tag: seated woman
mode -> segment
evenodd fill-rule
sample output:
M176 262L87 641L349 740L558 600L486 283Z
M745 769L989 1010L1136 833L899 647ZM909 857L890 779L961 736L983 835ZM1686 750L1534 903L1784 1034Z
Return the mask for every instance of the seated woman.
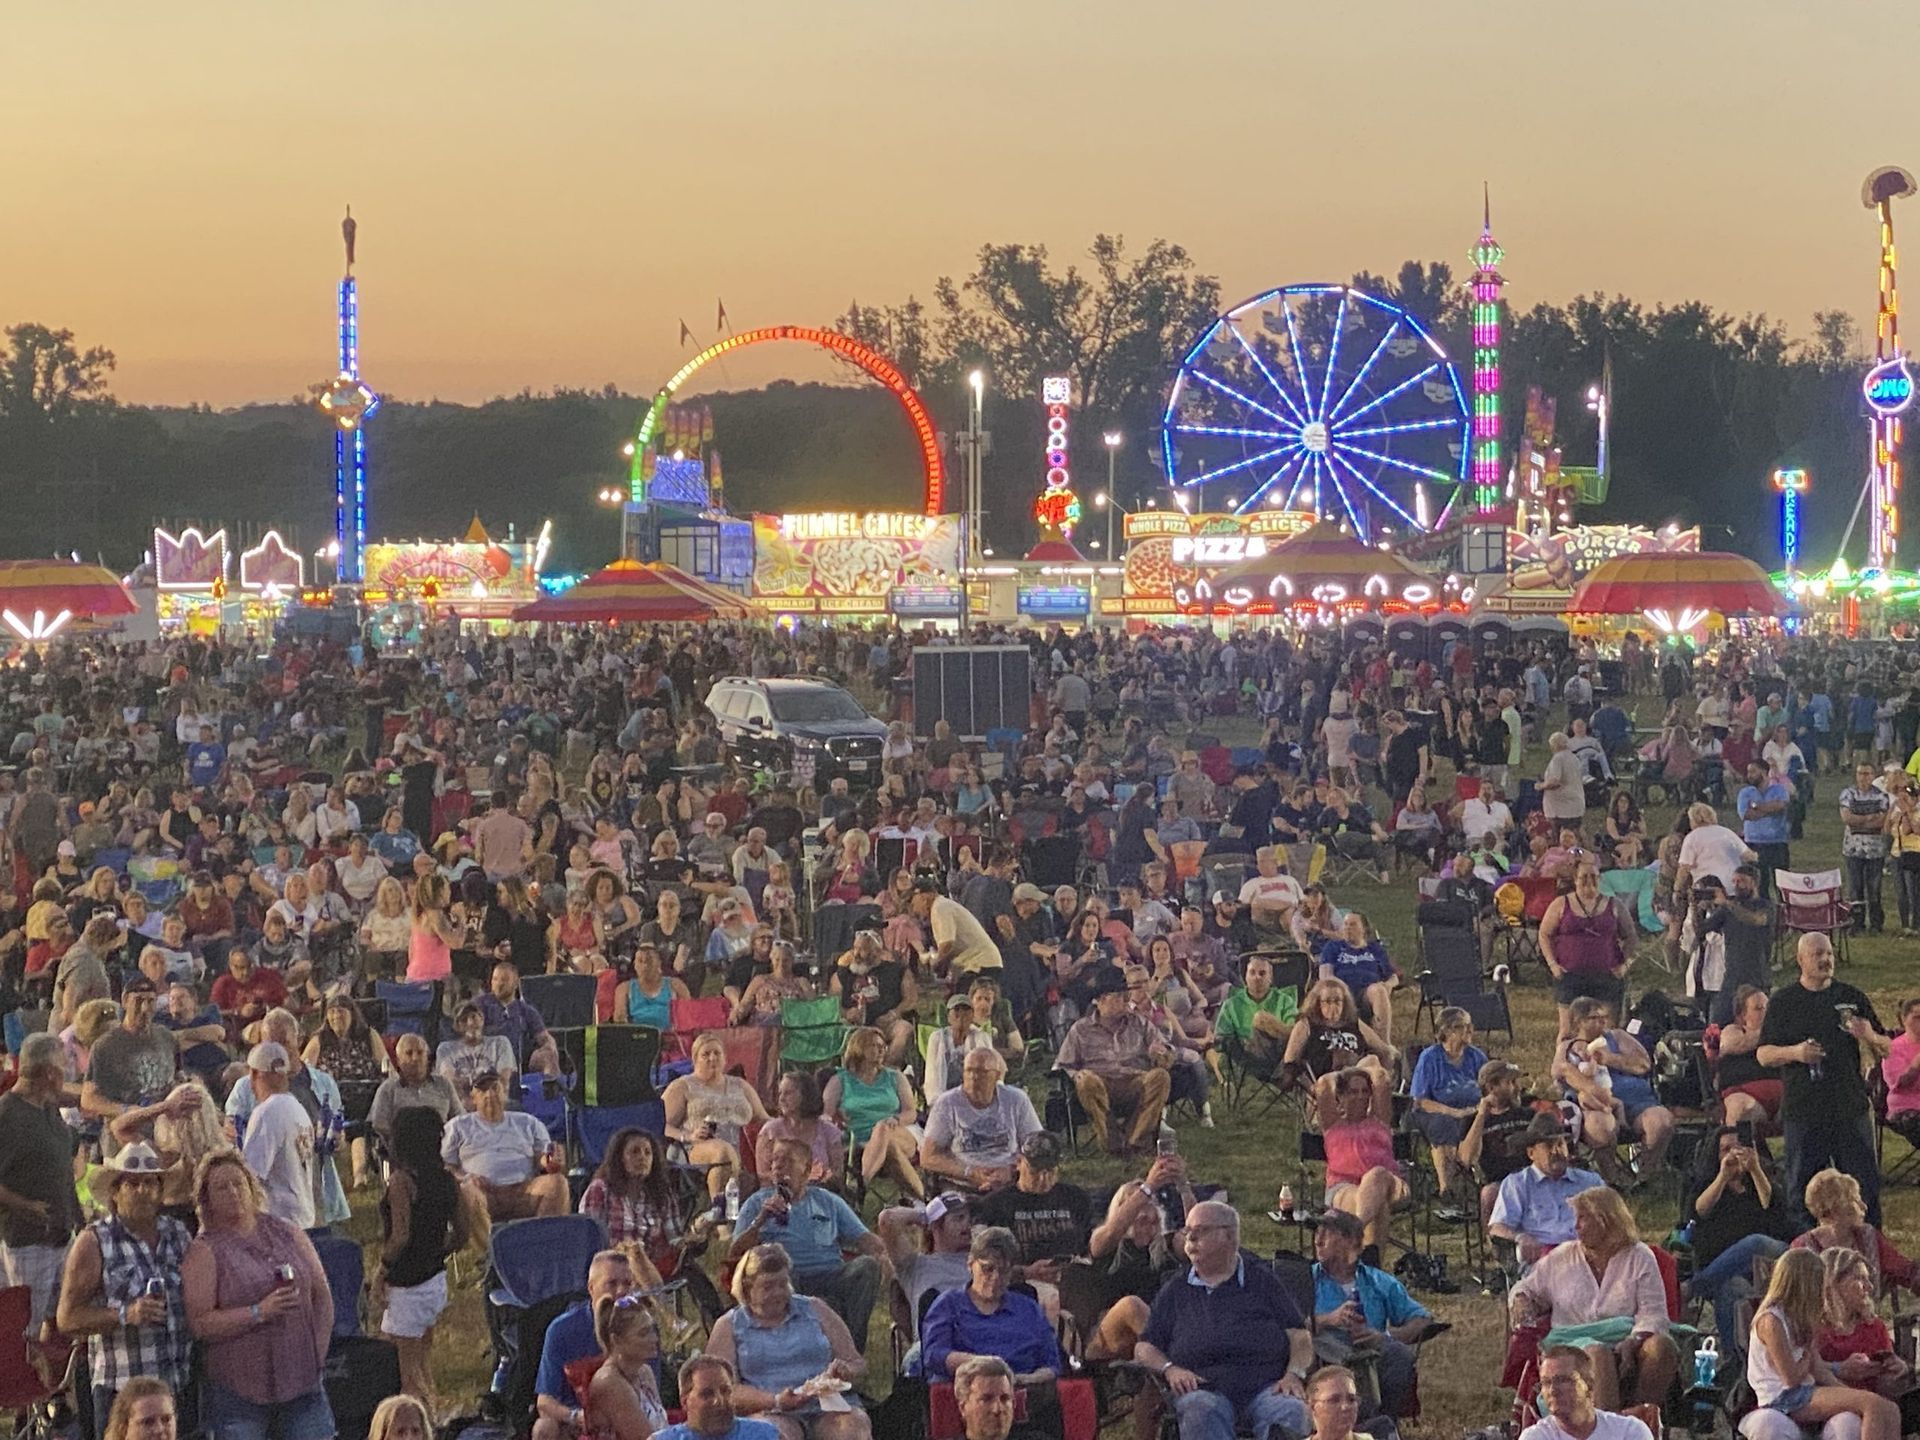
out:
M661 950L651 943L642 943L633 950L632 978L617 982L612 995L612 1018L618 1023L651 1026L664 1034L672 1029L671 1008L673 1001L691 998L689 986L677 977L666 975Z
M1382 1074L1353 1066L1322 1082L1318 1100L1326 1158L1326 1204L1361 1220L1365 1244L1378 1248L1385 1236L1392 1206L1407 1196L1408 1186L1393 1152L1391 1081Z
M838 1190L845 1171L847 1144L845 1132L824 1117L824 1104L819 1084L812 1073L797 1069L781 1077L776 1088L776 1115L763 1126L756 1143L755 1170L760 1175L771 1174L771 1159L778 1144L793 1140L808 1146L813 1159L807 1182Z
M1392 840L1395 857L1412 856L1421 860L1432 868L1445 841L1445 831L1440 815L1431 807L1424 784L1414 784L1395 819Z
M1473 1043L1474 1029L1471 1017L1465 1009L1447 1007L1438 1014L1435 1024L1437 1042L1423 1049L1415 1065L1409 1088L1413 1101L1412 1124L1428 1139L1441 1191L1450 1193L1459 1164L1458 1147L1478 1111L1481 1098L1479 1075L1490 1057Z
M840 999L845 1022L851 1026L873 1028L886 1040L888 1064L903 1067L914 1050L917 1033L915 1014L919 999L918 984L911 969L903 960L886 952L880 932L868 929L855 933L853 948L837 958L827 989Z
M1887 1125L1912 1141L1920 1136L1920 997L1911 997L1902 1002L1900 1013L1902 1031L1893 1038L1888 1055L1881 1063L1883 1076L1888 1088Z
M1831 1168L1816 1173L1807 1183L1803 1204L1816 1225L1793 1240L1791 1248L1819 1254L1827 1249L1842 1246L1862 1253L1874 1276L1875 1295L1884 1295L1895 1286L1920 1294L1920 1267L1894 1246L1880 1230L1866 1221L1866 1211L1857 1178Z
M771 929L762 925L756 932L754 942L756 950L760 948L764 937L770 969L768 973L754 976L746 985L733 1009L731 1020L732 1025L778 1026L781 1021L781 1006L783 1001L812 999L815 993L813 984L796 973L797 956L791 944L773 941Z
M900 1071L885 1065L885 1041L878 1029L862 1028L851 1031L843 1047L842 1064L826 1084L823 1095L826 1112L847 1134L860 1153L861 1172L868 1184L883 1174L891 1174L916 1201L925 1199L925 1186L914 1164L921 1136L916 1107L909 1084Z
M1754 1320L1747 1352L1747 1378L1761 1407L1781 1412L1799 1426L1817 1428L1838 1414L1859 1415L1861 1440L1895 1440L1901 1429L1899 1406L1881 1395L1842 1384L1820 1355L1816 1343L1823 1318L1825 1279L1823 1263L1812 1254L1790 1250L1775 1263L1770 1281Z
M1323 886L1315 882L1304 889L1301 904L1296 906L1289 920L1289 928L1295 945L1310 954L1320 953L1329 941L1338 941L1344 938L1345 914L1332 904Z
M1724 1358L1742 1355L1746 1338L1737 1319L1741 1305L1754 1299L1753 1275L1755 1259L1773 1259L1785 1250L1791 1231L1783 1189L1776 1182L1765 1143L1745 1144L1738 1126L1722 1126L1712 1145L1699 1145L1681 1217L1691 1224L1695 1272L1689 1292L1713 1307L1720 1353Z
M1818 1353L1843 1384L1875 1391L1896 1400L1909 1388L1910 1366L1895 1353L1891 1330L1878 1313L1872 1272L1864 1256L1846 1247L1835 1247L1820 1253L1824 1273L1823 1322L1818 1335Z
M813 1393L803 1393L815 1380L828 1379L850 1385L866 1375L866 1360L841 1319L820 1299L794 1294L791 1260L779 1244L760 1244L745 1253L734 1272L732 1291L738 1303L713 1326L704 1352L731 1365L739 1378L732 1397L738 1413L771 1423L783 1440L869 1440L871 1429L867 1414L857 1406L843 1413L827 1413Z
M1364 914L1355 910L1345 916L1342 939L1328 942L1320 951L1319 978L1342 981L1355 998L1360 1018L1372 1026L1384 1045L1391 1045L1392 995L1400 980L1399 974Z
M746 950L734 955L722 972L722 995L736 1008L754 979L772 973L772 947L776 936L771 926L760 924L753 928ZM740 1019L734 1019L733 1024L746 1023Z
M740 1144L746 1125L770 1119L759 1096L742 1077L726 1073L726 1049L720 1037L710 1032L697 1037L691 1048L692 1073L674 1079L663 1094L666 1136L685 1145L689 1164L708 1167L707 1180L710 1195L717 1199L743 1167Z
M1663 1403L1678 1371L1679 1355L1672 1338L1664 1284L1654 1255L1640 1239L1634 1218L1617 1191L1604 1187L1578 1192L1568 1201L1574 1213L1577 1240L1549 1250L1514 1287L1510 1304L1516 1327L1543 1320L1555 1328L1614 1321L1626 1332L1616 1341L1593 1340L1582 1344L1594 1363L1594 1401L1601 1409L1618 1410L1622 1405Z
M1756 1056L1769 998L1768 992L1757 986L1741 985L1734 994L1733 1019L1720 1030L1718 1059L1715 1072L1716 1087L1722 1099L1725 1123L1734 1125L1745 1121L1772 1126L1777 1123L1783 1096L1783 1083L1777 1072L1761 1067Z
M1145 965L1129 965L1125 973L1128 1007L1144 1021L1158 1040L1172 1052L1170 1102L1188 1101L1198 1109L1202 1128L1215 1128L1209 1099L1214 1076L1200 1050L1191 1043L1177 1021L1157 999L1153 983Z
M1147 946L1147 962L1154 1001L1175 1019L1187 1043L1207 1052L1209 1060L1219 1070L1211 1051L1213 1031L1210 1015L1212 1006L1206 994L1175 958L1173 944L1170 936L1156 936Z
M1569 1007L1571 1034L1557 1049L1551 1076L1561 1085L1563 1097L1575 1100L1580 1107L1583 1139L1592 1146L1604 1174L1614 1163L1612 1148L1624 1138L1637 1138L1642 1142L1641 1173L1650 1174L1658 1168L1674 1129L1673 1115L1660 1102L1651 1082L1652 1059L1636 1038L1612 1025L1612 1009L1605 1001L1583 996Z
M1181 1155L1157 1155L1142 1180L1125 1182L1115 1190L1102 1223L1091 1234L1089 1245L1099 1318L1085 1345L1086 1359L1130 1359L1149 1321L1151 1304L1169 1278L1186 1270L1184 1215L1196 1202ZM1177 1197L1181 1228L1167 1230L1173 1216L1161 1208L1161 1194Z
M659 1355L659 1334L654 1314L648 1302L638 1295L601 1297L594 1310L594 1333L604 1357L581 1396L585 1434L595 1440L645 1440L666 1427L667 1417L652 1365Z
M1300 1003L1299 1016L1290 1032L1282 1059L1292 1083L1309 1088L1344 1069L1357 1065L1389 1080L1398 1057L1371 1028L1360 1021L1352 991L1338 979L1324 979L1313 983Z
M1056 1335L1036 1298L1008 1288L1020 1261L1020 1247L1009 1229L988 1225L973 1232L968 1258L969 1284L939 1295L929 1309L921 1328L924 1370L930 1379L950 1379L966 1361L985 1354L1002 1359L1013 1369L1016 1386L1044 1386L1058 1378L1064 1368ZM1041 1397L1030 1391L1030 1408Z
M1648 844L1648 835L1643 815L1629 790L1623 788L1614 792L1602 829L1600 848L1613 864L1623 866L1637 865Z
M642 1286L653 1287L677 1272L688 1227L681 1200L660 1139L644 1129L629 1127L617 1131L607 1146L600 1166L580 1199L579 1212L597 1219L606 1231L611 1246L625 1252Z

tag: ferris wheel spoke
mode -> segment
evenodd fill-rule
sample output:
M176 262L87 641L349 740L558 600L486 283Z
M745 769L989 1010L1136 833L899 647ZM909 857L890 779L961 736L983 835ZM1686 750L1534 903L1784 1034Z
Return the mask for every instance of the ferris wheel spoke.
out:
M1301 347L1295 317L1284 293L1280 299L1296 373L1299 378L1302 399L1306 401L1311 416L1311 389L1303 351ZM1318 415L1312 415L1313 419L1318 419Z
M1319 457L1324 465L1328 474L1353 526L1355 535L1364 540L1368 537L1368 529L1358 516L1345 484L1340 478L1332 463L1332 451L1327 456Z
M1189 371L1192 377L1220 392L1228 395L1284 426L1299 428L1294 421L1262 404L1223 381L1196 366Z
M1361 472L1336 449L1329 452L1332 462L1343 466L1370 492L1397 514L1412 530L1420 531L1425 528L1412 516Z
M1220 426L1203 426L1179 424L1174 427L1178 434L1205 435L1282 440L1298 434L1297 428L1286 431Z
M1386 349L1400 325L1400 320L1396 316L1366 361L1327 415L1327 421L1330 425L1340 420L1342 410L1357 388L1365 379L1380 356Z
M1291 446L1276 446L1266 451L1243 458L1230 464L1195 476L1182 482L1183 487L1211 483L1226 475L1254 466L1263 464L1285 453Z
M1289 510L1295 509L1295 500L1302 485L1309 476L1313 468L1311 463L1313 456L1309 452L1305 457L1307 463L1302 463L1297 471L1282 508Z
M1293 414L1293 421L1297 427L1309 423L1309 416L1296 405L1289 390L1273 372L1255 348L1234 323L1229 322L1228 328L1274 392ZM1304 387L1301 398L1305 398Z
M1337 367L1340 339L1348 304L1348 295L1342 292L1333 325L1326 366L1322 384L1317 418L1324 420L1328 413L1328 404L1334 372Z
M1404 471L1444 483L1452 483L1456 477L1439 470L1407 461L1394 456L1372 451L1342 439L1335 442L1332 448L1339 451L1354 454L1383 465L1391 466Z
M1421 383L1441 368L1440 364L1436 362L1399 384L1377 396L1344 418L1346 422L1350 422L1381 406L1416 385Z
M1286 448L1287 457L1279 467L1249 495L1246 501L1236 509L1236 513L1247 513L1257 508L1260 500L1306 452L1303 444L1297 443Z
M1422 421L1414 421L1352 429L1341 424L1332 430L1332 437L1343 442L1351 437L1384 436L1410 432L1457 428L1458 422L1450 416Z

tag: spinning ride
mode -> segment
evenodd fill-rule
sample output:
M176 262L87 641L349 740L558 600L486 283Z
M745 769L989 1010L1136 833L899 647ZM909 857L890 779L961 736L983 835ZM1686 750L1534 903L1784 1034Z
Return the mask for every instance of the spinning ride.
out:
M1471 415L1459 373L1445 351L1416 318L1398 305L1342 284L1300 284L1264 292L1214 320L1185 355L1172 384L1161 427L1162 458L1169 485L1181 491L1226 481L1246 497L1233 505L1238 514L1264 506L1313 510L1322 518L1343 523L1365 541L1397 527L1420 532L1432 528L1469 472Z

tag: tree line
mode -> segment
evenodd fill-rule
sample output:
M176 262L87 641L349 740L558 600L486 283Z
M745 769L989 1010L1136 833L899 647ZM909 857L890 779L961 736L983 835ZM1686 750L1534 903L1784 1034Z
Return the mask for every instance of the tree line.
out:
M1658 524L1677 518L1702 524L1709 548L1732 548L1777 565L1777 512L1766 478L1778 466L1809 469L1815 489L1803 511L1803 554L1823 564L1837 546L1869 459L1860 382L1866 347L1849 315L1817 313L1804 335L1764 313L1733 316L1700 302L1651 305L1599 293L1507 313L1502 361L1507 441L1516 438L1528 385L1559 402L1557 436L1568 464L1593 464L1596 420L1582 399L1612 357L1611 496L1599 519ZM965 428L969 371L988 373L985 424L994 442L982 468L989 538L1010 553L1032 542L1027 508L1040 480L1040 378L1065 373L1075 380L1074 463L1083 498L1105 486L1104 430L1126 437L1114 457L1117 496L1130 509L1162 489L1153 444L1175 362L1223 306L1218 280L1164 239L1132 252L1120 237L1099 235L1083 261L1059 265L1042 245L984 245L965 278L939 277L923 300L851 305L833 324L890 355L915 382L948 437ZM0 554L79 553L125 567L137 559L156 519L283 526L311 553L332 531L333 468L330 424L304 396L223 411L122 405L111 393L112 351L41 323L11 326L0 361L0 485L10 504ZM619 446L634 433L645 399L605 388L526 393L473 405L390 400L370 426L372 531L390 537L457 535L476 512L496 535L556 520L556 565L581 568L608 558L617 546L618 522L594 497L625 478ZM729 502L736 511L919 506L916 448L891 397L873 386L776 383L758 390L709 394ZM1351 283L1415 314L1464 369L1471 350L1465 278L1445 262L1408 261L1390 277L1358 272Z

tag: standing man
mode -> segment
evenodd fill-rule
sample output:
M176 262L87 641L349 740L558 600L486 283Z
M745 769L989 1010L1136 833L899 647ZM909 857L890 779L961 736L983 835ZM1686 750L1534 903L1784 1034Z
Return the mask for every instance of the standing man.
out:
M173 1088L179 1047L172 1033L153 1024L158 995L152 982L142 975L128 982L122 993L123 1024L100 1039L93 1047L81 1096L81 1109L88 1115L110 1122L129 1109L154 1106ZM110 1125L102 1135L102 1149L109 1155L118 1147Z
M1830 1166L1858 1179L1870 1224L1880 1225L1880 1175L1869 1095L1862 1077L1863 1055L1877 1065L1891 1049L1868 998L1857 988L1834 980L1834 954L1830 939L1821 933L1804 933L1796 946L1799 980L1774 992L1769 1001L1756 1054L1760 1066L1781 1070L1785 1088L1780 1117L1784 1133L1787 1194L1805 1229L1804 1192L1813 1174Z
M1759 867L1745 863L1735 869L1732 892L1724 906L1724 922L1719 928L1725 944L1725 966L1720 990L1715 992L1709 1018L1712 1023L1724 1025L1732 1021L1734 997L1742 985L1767 988L1771 959L1774 905L1761 891L1762 880Z
M312 1229L316 1223L314 1175L315 1139L313 1123L299 1101L290 1093L291 1059L287 1048L270 1040L255 1045L247 1057L248 1079L256 1102L246 1123L241 1155L264 1188L268 1212L300 1230Z
M1842 848L1852 910L1852 933L1859 934L1869 927L1877 935L1884 927L1882 883L1890 842L1888 833L1892 810L1891 796L1874 785L1874 767L1870 764L1856 765L1854 783L1839 794L1838 801L1844 830Z
M60 1113L64 1087L64 1052L59 1038L42 1033L27 1037L20 1052L17 1084L0 1099L0 1275L8 1286L27 1286L31 1297L29 1340L54 1316L59 1282L69 1241L83 1219L73 1181L74 1136Z
M1747 784L1738 794L1735 807L1743 823L1742 840L1757 856L1761 895L1769 895L1775 871L1791 869L1789 842L1791 831L1790 809L1794 793L1784 780L1770 773L1770 768L1764 760L1757 758L1749 762L1746 772Z
M997 972L1003 968L1003 956L977 918L964 905L938 892L937 882L922 879L917 885L911 904L912 913L928 926L935 947L934 968L940 974L972 975L983 971Z
M497 798L485 815L473 828L476 858L491 883L525 874L532 836L531 827L515 813L509 799Z

